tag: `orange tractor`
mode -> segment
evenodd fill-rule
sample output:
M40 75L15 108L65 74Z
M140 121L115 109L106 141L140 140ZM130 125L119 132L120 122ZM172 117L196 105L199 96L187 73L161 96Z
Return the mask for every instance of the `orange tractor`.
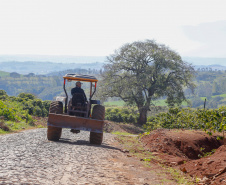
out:
M90 144L96 144L101 145L103 138L103 132L105 113L105 107L101 105L99 100L91 100L96 91L97 81L98 81L94 76L84 75L71 74L67 74L63 76L64 80L63 86L65 93L66 97L57 97L56 100L51 102L49 111L47 136L48 140L58 141L61 138L62 128L69 128L75 131L79 131L82 130L90 132ZM65 87L66 81L70 82L75 81L90 82L90 92L88 101L83 104L75 102L76 96L80 96L78 93L74 94L72 98L69 98ZM64 104L64 109L63 107Z

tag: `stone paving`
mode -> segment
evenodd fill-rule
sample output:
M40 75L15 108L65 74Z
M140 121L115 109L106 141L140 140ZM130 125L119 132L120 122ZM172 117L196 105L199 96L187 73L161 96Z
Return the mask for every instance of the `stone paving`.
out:
M46 135L46 129L35 129L13 134L4 135L0 136L0 184L156 184L151 177L146 178L140 178L132 176L127 172L128 169L136 171L136 167L132 165L128 165L121 162L117 162L111 159L126 158L124 153L120 152L120 150L110 145L114 139L114 136L110 134L104 134L104 140L102 145L98 146L89 144L89 132L82 132L78 134L73 134L67 129L63 129L62 137L59 142L52 142L47 140ZM147 181L151 182L153 183L147 183Z

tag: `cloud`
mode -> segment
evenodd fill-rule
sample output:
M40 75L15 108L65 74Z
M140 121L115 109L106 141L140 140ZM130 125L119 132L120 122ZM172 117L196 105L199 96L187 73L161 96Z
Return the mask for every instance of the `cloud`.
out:
M183 31L185 34L189 39L200 43L201 45L200 47L196 49L189 52L189 55L207 57L211 56L214 57L226 57L226 51L225 53L226 43L226 19L222 21L213 22L207 23L203 23L196 26L183 26Z

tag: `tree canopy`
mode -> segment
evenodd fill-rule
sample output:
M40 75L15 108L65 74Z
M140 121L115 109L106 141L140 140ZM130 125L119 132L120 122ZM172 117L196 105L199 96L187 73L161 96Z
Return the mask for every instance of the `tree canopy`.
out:
M105 70L102 74L103 79L101 89L102 87L102 95L106 97L119 97L129 105L137 105L140 115L138 122L140 124L146 123L148 110L153 101L162 97L166 97L169 106L180 105L186 98L183 91L185 87L187 87L193 90L194 86L192 80L194 72L194 68L189 64L183 61L180 55L164 45L159 44L152 40L148 40L144 41L140 41L129 43L124 45L107 58L108 64L104 65Z

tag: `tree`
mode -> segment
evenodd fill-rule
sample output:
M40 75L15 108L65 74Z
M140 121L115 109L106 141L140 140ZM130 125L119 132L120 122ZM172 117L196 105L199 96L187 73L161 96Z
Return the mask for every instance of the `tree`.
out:
M139 116L138 123L142 125L146 123L147 119L147 114L153 101L161 97L167 97L167 102L170 106L179 105L186 100L183 90L185 86L193 90L194 85L191 81L195 72L193 67L189 64L183 61L179 55L164 45L161 45L152 40L147 40L142 42L140 41L135 42L124 45L107 58L109 63L104 66L105 70L102 75L103 79L101 84L102 96L109 97L119 97L129 105L136 105L139 111Z
M10 77L16 78L20 78L20 74L15 72L11 72L13 73L10 73Z
M18 98L21 98L33 100L35 99L35 95L34 95L30 93L20 93L18 96Z
M5 90L0 90L0 100L5 100L9 97L8 96Z

